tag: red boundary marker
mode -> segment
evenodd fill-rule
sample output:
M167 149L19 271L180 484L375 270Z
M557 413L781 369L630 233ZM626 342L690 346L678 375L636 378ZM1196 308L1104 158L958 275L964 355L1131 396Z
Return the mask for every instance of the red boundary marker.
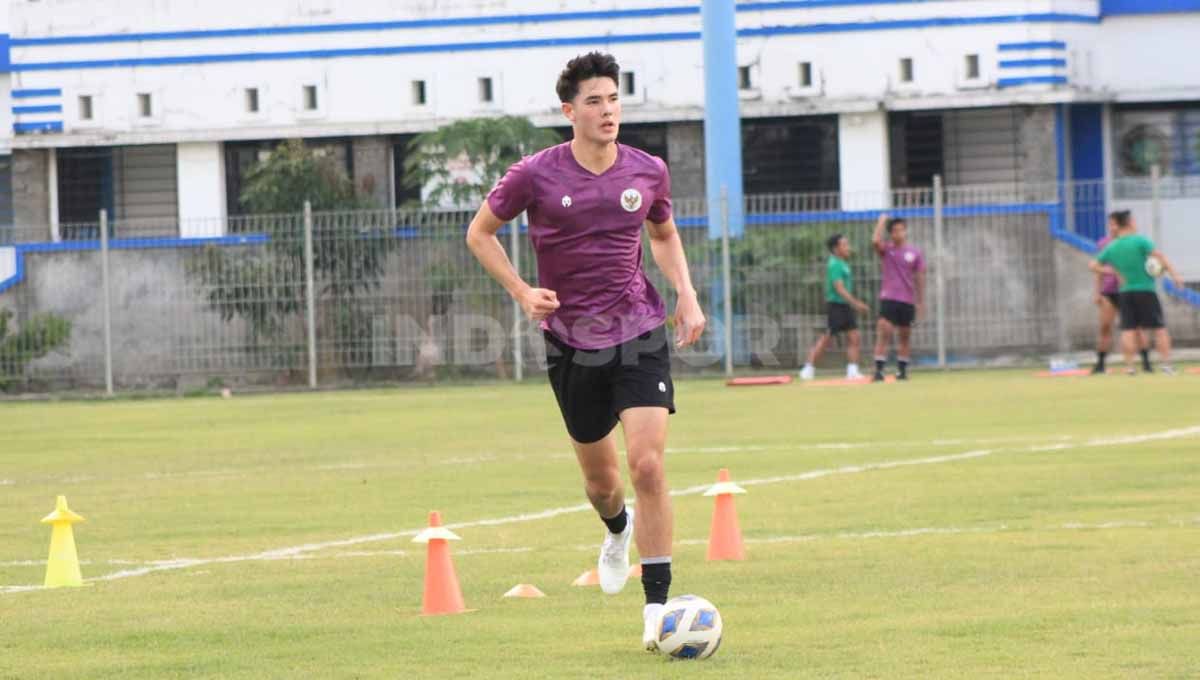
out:
M1074 370L1054 371L1041 371L1035 374L1039 378L1077 377L1090 375L1090 369L1072 369Z
M788 375L779 375L777 376L767 376L747 377L730 379L726 383L727 386L750 386L773 385L781 385L790 384L793 380L792 376Z

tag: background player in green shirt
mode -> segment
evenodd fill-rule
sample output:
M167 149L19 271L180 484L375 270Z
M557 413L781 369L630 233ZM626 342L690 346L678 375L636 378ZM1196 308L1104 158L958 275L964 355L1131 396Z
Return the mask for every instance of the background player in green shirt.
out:
M1154 332L1155 347L1163 361L1162 372L1174 373L1170 363L1171 340L1164 323L1164 315L1157 293L1157 282L1146 270L1147 258L1156 257L1175 284L1182 287L1182 282L1175 269L1149 238L1137 233L1135 221L1129 211L1121 211L1112 215L1117 227L1117 237L1104 248L1089 266L1095 273L1115 273L1119 280L1119 300L1122 334L1122 348L1128 373L1134 374L1133 358L1140 330L1150 330Z
M852 253L852 249L846 237L837 233L828 239L827 246L831 254L827 266L825 293L827 305L827 330L817 341L810 351L806 363L800 373L801 380L811 380L815 375L814 364L826 349L834 336L846 332L848 341L847 354L848 361L846 379L862 378L858 366L860 347L860 335L857 329L856 310L866 313L869 306L852 295L852 278L848 260Z

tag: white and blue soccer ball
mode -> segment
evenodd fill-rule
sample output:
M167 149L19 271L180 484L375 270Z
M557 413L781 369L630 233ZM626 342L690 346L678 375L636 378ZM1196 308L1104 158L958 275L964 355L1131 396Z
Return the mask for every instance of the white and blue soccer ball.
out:
M671 599L665 604L658 622L656 644L661 652L675 659L704 659L713 655L721 645L723 627L720 613L712 603L701 597L693 595L683 595Z
M1151 256L1145 260L1145 270L1150 276L1156 278L1162 275L1164 271L1164 267L1161 260L1157 257Z

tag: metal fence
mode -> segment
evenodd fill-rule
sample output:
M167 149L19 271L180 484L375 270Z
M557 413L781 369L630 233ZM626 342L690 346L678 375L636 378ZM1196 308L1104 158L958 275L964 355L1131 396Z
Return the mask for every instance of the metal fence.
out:
M262 215L187 226L187 233L212 235L179 239L179 226L137 222L59 225L53 239L49 229L17 230L11 246L14 274L0 281L0 389L6 391L177 389L183 392L247 386L283 387L468 378L520 379L545 367L541 333L476 262L463 241L471 213L386 211ZM951 365L1009 356L1038 356L1088 345L1088 336L1071 330L1072 309L1089 303L1090 280L1080 261L1063 262L1054 245L1063 239L1084 248L1103 226L1106 188L1096 182L1065 185L934 187L875 195L820 194L748 196L745 234L730 241L726 271L720 239L711 238L703 199L678 200L675 209L696 288L711 324L699 345L675 356L680 374L719 371L726 365L793 370L824 327L825 240L833 233L844 233L853 245L854 291L877 309L880 272L870 247L870 233L881 210L907 219L911 241L924 250L929 265L925 315L914 331L913 344L918 364ZM525 280L536 281L536 262L525 228L509 225L499 235ZM670 304L674 298L645 247L646 271ZM863 318L865 357L874 338L873 318Z

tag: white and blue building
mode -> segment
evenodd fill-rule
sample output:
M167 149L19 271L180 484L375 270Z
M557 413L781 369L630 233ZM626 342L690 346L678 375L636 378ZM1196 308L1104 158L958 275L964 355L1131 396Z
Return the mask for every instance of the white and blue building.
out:
M243 173L274 141L299 137L328 148L381 207L411 199L398 173L410 136L456 118L501 113L524 115L545 126L564 126L552 85L565 60L590 48L612 51L622 63L626 140L669 160L678 196L703 196L703 84L699 0L620 2L613 0L260 0L253 2L174 0L9 0L0 19L0 108L6 133L0 139L0 222L45 242L71 239L73 223L94 221L99 210L165 237L221 237L235 214ZM936 174L949 185L1046 183L1089 179L1101 187L1105 207L1129 205L1148 217L1150 167L1162 166L1162 239L1191 280L1200 276L1200 93L1200 61L1193 56L1200 31L1200 0L783 0L737 3L738 63L746 194L828 192L840 196L842 208L863 206L894 189L928 186ZM1103 228L1098 209L1075 211L1070 230L1092 238Z

